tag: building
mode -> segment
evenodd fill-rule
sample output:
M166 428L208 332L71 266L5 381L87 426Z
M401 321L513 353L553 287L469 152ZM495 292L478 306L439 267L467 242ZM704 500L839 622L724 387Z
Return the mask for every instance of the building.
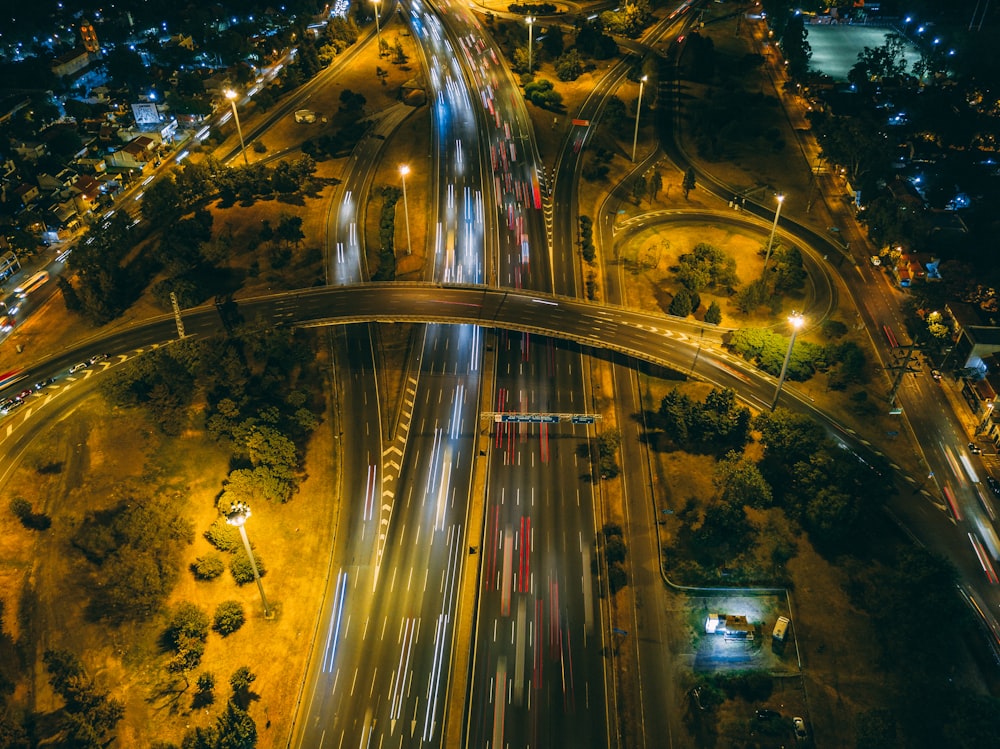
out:
M65 78L72 77L77 74L89 65L90 61L90 54L84 47L79 47L61 55L52 62L51 70L56 77Z
M755 626L748 621L746 616L713 613L708 615L706 622L706 633L723 635L727 639L754 640Z
M81 21L80 29L81 39L84 48L90 55L100 56L100 47L97 35L93 26L89 21L85 19Z

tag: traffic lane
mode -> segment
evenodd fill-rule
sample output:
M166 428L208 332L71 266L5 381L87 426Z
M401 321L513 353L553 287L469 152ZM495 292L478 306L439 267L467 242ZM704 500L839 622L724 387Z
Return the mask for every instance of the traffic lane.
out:
M562 741L579 732L576 740L604 736L602 720L591 721L581 731L578 700L599 702L603 693L603 667L599 652L587 652L588 639L593 637L593 585L589 562L594 532L590 497L581 503L581 473L589 479L589 462L581 466L576 445L587 441L564 437L571 425L532 425L507 422L494 425L487 534L482 561L486 599L479 619L490 646L477 665L481 687L472 709L483 716L482 738L524 744L544 744L558 735ZM538 336L501 335L499 372L508 373L498 391L498 411L582 411L579 394L580 353ZM550 710L539 710L537 704L552 705Z

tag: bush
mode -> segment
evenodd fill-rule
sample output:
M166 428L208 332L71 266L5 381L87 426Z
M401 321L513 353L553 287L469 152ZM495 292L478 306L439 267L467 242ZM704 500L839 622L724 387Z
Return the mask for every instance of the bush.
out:
M230 564L230 570L233 577L238 585L243 585L254 581L254 574L250 559L246 554L244 550L240 549L234 556ZM266 570L259 555L255 551L254 556L259 574L262 578L266 573Z
M220 516L216 519L205 533L205 538L220 551L233 552L240 548L241 544L238 530L233 526L229 524L225 518Z
M608 569L608 577L610 592L613 594L626 587L628 580L627 573L623 565L619 562L614 562L609 564Z
M218 554L210 553L200 557L199 556L191 566L192 573L196 579L206 581L215 579L222 574L225 569L225 565L223 560Z
M23 521L32 514L32 503L22 497L16 497L11 499L9 505L10 510L19 520Z
M235 632L240 629L245 622L245 615L243 607L240 602L233 600L221 602L216 609L213 625L213 629L224 637Z
M177 606L168 626L166 635L172 643L176 643L183 637L188 637L200 640L206 640L209 630L209 622L208 615L201 609L191 602L183 602Z

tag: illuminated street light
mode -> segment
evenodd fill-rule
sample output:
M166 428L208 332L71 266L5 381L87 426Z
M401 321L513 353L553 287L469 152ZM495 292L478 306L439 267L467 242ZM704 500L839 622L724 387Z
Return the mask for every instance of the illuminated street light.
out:
M236 502L231 505L230 511L227 515L227 523L238 528L253 571L254 576L262 601L265 618L270 619L272 615L265 595L256 561L245 530L245 522L252 515L249 506L243 502Z
M411 254L412 250L412 245L410 233L410 226L408 212L408 208L406 186L406 177L410 170L407 164L400 165L400 172L402 184L402 188L404 207L404 212L407 236L407 255Z
M377 34L377 45L379 58L382 56L382 45L380 33L379 4L379 0L372 0L375 7L375 18Z
M533 69L532 64L533 30L533 25L536 19L532 16L527 16L525 19L529 29L528 52L528 63L529 73L531 73Z
M640 80L639 96L637 103L637 108L634 132L632 155L631 161L635 163L637 140L639 125L639 120L641 109L641 105L644 85L648 77L644 75Z
M226 97L230 101L235 121L241 147L244 164L248 167L248 160L236 104L236 100L238 97L238 93L231 89L227 89L224 93Z
M805 320L801 314L793 312L788 321L792 328L792 332L791 336L777 384L776 391L771 406L771 412L775 409L783 385L786 377L789 364L797 334L804 324Z
M772 252L774 240L780 214L782 204L784 199L784 195L778 193L777 198L777 206L775 211L775 215L765 256L762 278L766 276L766 272L770 256Z

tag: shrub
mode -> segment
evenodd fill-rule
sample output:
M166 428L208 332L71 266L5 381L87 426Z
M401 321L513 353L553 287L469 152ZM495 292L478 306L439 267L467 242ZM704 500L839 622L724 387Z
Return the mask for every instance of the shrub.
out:
M611 562L608 567L608 578L610 591L612 594L616 593L627 585L628 579L627 573L623 565L619 562Z
M230 600L220 603L216 609L213 624L213 629L224 637L235 632L240 629L245 622L245 615L243 607L240 601Z
M210 553L197 558L190 568L196 579L206 581L215 579L225 571L225 565L221 557L215 553Z
M22 497L16 497L11 499L9 505L10 511L22 522L31 515L33 510L31 502L30 502Z
M183 636L201 640L206 639L209 631L209 619L207 614L193 603L183 601L175 610L167 629L167 636L172 643L177 643Z
M230 564L230 570L233 577L238 585L243 585L254 581L254 574L250 559L246 554L244 550L240 549L234 556ZM259 574L262 578L266 573L266 570L259 555L255 551L254 556Z
M240 548L241 544L238 530L227 522L225 518L220 516L216 519L205 533L205 538L220 551L233 552Z

